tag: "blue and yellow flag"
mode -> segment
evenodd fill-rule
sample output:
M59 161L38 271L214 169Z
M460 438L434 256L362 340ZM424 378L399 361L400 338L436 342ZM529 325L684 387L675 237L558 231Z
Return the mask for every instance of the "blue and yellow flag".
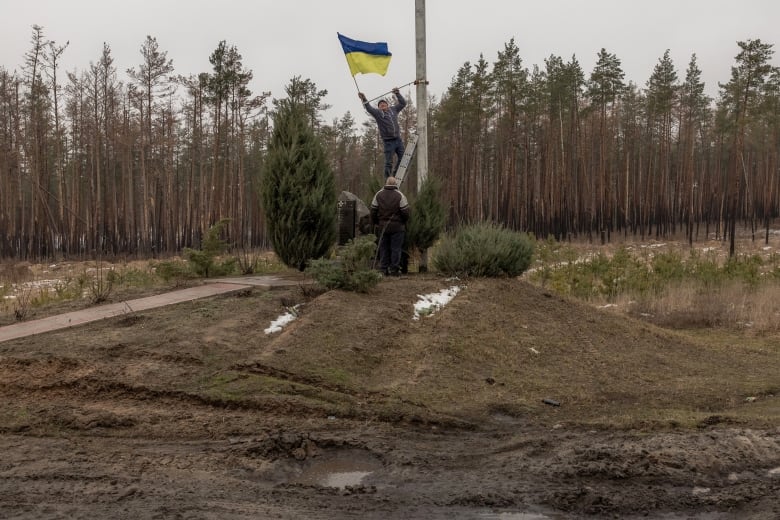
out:
M390 62L391 56L386 42L378 42L374 43L357 41L337 33L347 60L353 78L357 73L376 73L382 75L386 74Z

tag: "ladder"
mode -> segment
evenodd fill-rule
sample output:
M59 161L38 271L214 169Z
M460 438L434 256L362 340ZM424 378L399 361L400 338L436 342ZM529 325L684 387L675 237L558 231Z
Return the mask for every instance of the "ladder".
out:
M400 161L395 176L397 182L397 186L400 187L404 179L412 157L415 151L418 138L417 134L411 134L405 148L405 152Z

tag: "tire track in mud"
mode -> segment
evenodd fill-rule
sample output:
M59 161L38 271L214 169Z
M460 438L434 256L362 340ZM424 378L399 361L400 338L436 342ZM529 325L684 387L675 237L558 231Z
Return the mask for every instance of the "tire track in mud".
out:
M89 376L70 381L61 381L48 384L34 385L7 385L1 393L8 396L29 395L33 392L41 396L52 395L71 395L79 400L90 397L98 397L102 400L121 399L132 399L138 401L157 401L183 403L214 408L249 410L265 412L282 413L295 416L305 416L322 411L299 403L286 403L255 398L247 399L227 399L179 390L156 389L149 387L108 380Z
M331 392L348 395L361 400L377 399L381 400L396 399L401 403L420 408L430 412L430 410L426 405L390 395L386 393L366 390L359 391L342 385L334 384L329 383L320 378L298 374L273 367L257 362L256 363L235 365L230 369L232 370L267 376L290 382L313 387Z
M80 405L87 401L107 401L128 399L143 403L195 406L218 410L239 410L291 417L320 417L337 416L344 419L365 420L376 420L387 423L430 424L447 427L472 429L473 425L463 420L442 416L420 404L405 401L382 393L354 391L338 385L330 385L316 379L283 371L257 363L250 365L238 365L215 372L211 376L236 371L238 380L248 374L261 375L300 385L305 388L290 387L288 393L256 395L249 397L222 397L208 394L208 390L198 391L168 389L118 380L126 374L115 370L109 362L88 362L73 358L7 358L0 360L0 378L4 383L0 388L0 395L22 401L43 401L55 399ZM151 355L155 358L180 369L179 359L174 357L172 364L169 355ZM384 403L390 403L386 410L376 411ZM188 357L187 362L200 365ZM307 399L316 401L307 403Z
M407 422L413 424L433 424L445 427L472 430L477 427L473 422L463 419L443 414L431 409L427 405L383 392L366 390L358 390L341 385L329 383L319 378L295 373L283 370L258 362L246 364L239 364L232 366L229 370L261 375L330 392L346 396L356 401L365 402L372 406L393 401L420 411L421 413L395 419L387 422Z
M17 407L24 405L38 407L55 400L63 406L82 410L86 402L110 402L128 400L157 408L163 406L181 410L182 405L210 410L239 410L294 417L320 416L324 414L322 409L274 396L230 399L184 390L157 388L117 380L109 367L69 358L29 359L16 359L0 360L0 394ZM118 420L119 424L129 425L128 421Z

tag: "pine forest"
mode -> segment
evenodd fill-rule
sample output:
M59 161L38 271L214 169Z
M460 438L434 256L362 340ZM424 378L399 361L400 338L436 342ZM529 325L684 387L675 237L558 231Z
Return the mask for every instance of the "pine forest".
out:
M493 61L464 62L440 96L432 96L428 118L429 176L442 180L440 195L448 216L448 226L490 221L543 238L608 242L618 237L655 238L682 237L691 242L714 235L734 246L734 235L748 231L758 240L767 240L780 206L780 70L772 64L774 45L757 39L735 42L731 77L721 78L715 99L707 96L695 53L685 65L674 64L666 50L646 79L626 79L619 57L602 48L592 71L583 70L576 57L549 56L542 64L526 65L514 40L506 42ZM0 257L31 260L58 257L90 258L96 254L150 256L175 254L186 247L197 247L211 226L224 219L227 242L237 248L269 247L260 188L275 112L282 105L267 92L251 92L252 71L245 69L239 49L222 41L208 58L213 70L182 76L153 36L141 43L138 64L120 71L108 44L83 71L63 71L60 62L68 47L48 40L42 28L34 25L29 49L18 68L0 67ZM374 124L358 124L351 113L325 122L328 92L292 72L284 95L303 104L311 126L327 152L337 191L348 190L365 199L382 176L383 159ZM415 132L415 109L411 104L402 114L403 132ZM405 190L416 192L416 175L412 168Z

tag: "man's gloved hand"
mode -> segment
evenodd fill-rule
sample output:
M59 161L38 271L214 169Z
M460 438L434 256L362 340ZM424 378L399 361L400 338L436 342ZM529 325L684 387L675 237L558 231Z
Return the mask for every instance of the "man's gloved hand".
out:
M365 103L367 100L365 95L362 92L358 94L360 99Z

